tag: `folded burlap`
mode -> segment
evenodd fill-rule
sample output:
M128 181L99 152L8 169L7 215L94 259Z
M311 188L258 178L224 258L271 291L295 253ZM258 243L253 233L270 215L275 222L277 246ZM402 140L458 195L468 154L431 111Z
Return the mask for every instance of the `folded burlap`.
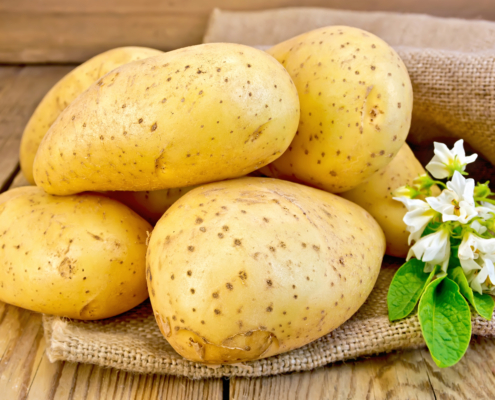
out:
M439 18L422 15L376 12L360 12L313 8L290 8L259 12L230 12L219 10L213 12L204 38L204 42L232 42L255 46L270 46L310 30L330 25L347 25L357 27L376 34L395 48L407 66L413 86L414 102L412 125L408 140L420 144L430 144L434 139L463 138L478 152L495 165L495 23L486 21L473 21Z
M51 361L60 360L89 363L141 373L157 373L184 376L195 379L228 376L239 376L252 377L278 374L288 372L309 370L333 362L381 353L399 349L415 348L424 345L417 314L395 323L388 322L386 298L389 285L394 273L403 260L386 257L374 289L365 303L349 321L322 338L298 349L279 355L256 361L222 366L209 366L188 361L175 352L162 335L155 321L149 301L120 316L100 321L87 322L44 316L44 324L48 356ZM495 335L495 320L487 321L478 316L472 318L473 334L486 336Z
M495 23L479 21L474 22L414 15L350 12L320 9L286 9L281 10L247 13L235 13L216 10L212 15L204 42L234 42L260 46L268 46L315 28L335 24L352 25L373 32L393 45L406 63L413 83L414 95L414 112L411 136L416 142L423 143L439 137L462 137L494 164L495 160L495 143L493 139L495 122ZM88 322L45 316L44 323L49 359L89 363L143 373L160 373L199 378L230 376L260 376L312 369L333 362L395 350L425 346L416 314L396 323L389 323L387 315L386 296L392 276L402 260L386 258L375 287L367 301L355 315L342 326L320 339L301 348L280 355L257 361L223 366L211 366L187 361L175 352L163 337L156 324L149 301L125 314L107 320ZM472 319L474 335L495 336L495 321L487 321L477 316ZM485 180L493 175L494 170L485 163L477 170ZM428 160L429 149L414 146L419 155L424 154Z

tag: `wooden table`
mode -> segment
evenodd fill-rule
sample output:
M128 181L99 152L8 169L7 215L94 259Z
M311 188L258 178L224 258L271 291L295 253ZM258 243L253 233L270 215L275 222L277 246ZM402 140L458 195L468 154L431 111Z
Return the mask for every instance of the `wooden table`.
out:
M238 378L195 381L167 376L133 374L111 369L104 369L93 365L62 362L50 363L45 353L46 348L40 315L0 302L0 400L27 399L55 399L59 400L80 399L127 399L132 400L184 399L402 399L495 399L495 339L474 338L466 355L460 363L450 369L438 369L426 350L403 351L361 360L333 364L313 371L263 378ZM0 66L0 192L25 183L19 173L18 150L23 129L38 102L54 83L71 70L72 66Z

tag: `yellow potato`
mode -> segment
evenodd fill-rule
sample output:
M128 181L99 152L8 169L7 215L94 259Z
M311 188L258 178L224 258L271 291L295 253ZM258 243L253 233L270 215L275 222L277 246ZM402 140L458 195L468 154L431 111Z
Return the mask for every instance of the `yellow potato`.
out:
M123 203L149 222L154 225L174 202L176 201L186 193L194 188L192 185L191 187L168 189L154 191L134 192L123 191L103 192L104 195L115 199Z
M63 197L48 196L41 188L17 188L0 195L0 300L21 307L34 311L85 320L107 318L129 310L140 303L148 297L145 276L145 261L147 233L153 229L147 222L121 203L96 194L85 194Z
M358 186L352 190L341 194L341 196L359 205L369 212L377 221L385 234L387 246L386 250L386 254L399 257L406 257L409 248L408 243L409 232L406 231L406 226L403 220L404 216L407 211L403 204L392 199L391 192L400 187L408 184L412 185L414 179L426 172L413 153L407 144L404 144L397 155L387 167L373 175L368 181ZM438 187L431 188L436 195L439 192Z
M262 51L244 45L215 43L189 47L121 66L103 77L67 107L50 129L40 146L34 164L35 182L49 193L63 195L89 190L103 191L114 190L145 191L187 186L241 176L268 164L285 151L294 137L299 119L299 102L296 89L288 73L274 58Z
M9 190L0 194L0 204L2 204L15 197L22 195L36 193L41 193L40 189L35 186L24 186L11 190Z
M158 222L151 236L147 256L147 281L155 316L162 333L178 353L190 360L208 363L231 363L267 357L297 348L330 332L353 315L369 295L377 278L385 248L385 239L376 221L362 208L337 196L298 184L266 178L244 178L201 186L192 190L176 202Z
M267 51L283 64L293 79L299 93L301 116L298 132L288 150L279 158L262 171L271 176L305 183L335 193L339 193L352 189L389 163L402 146L409 131L412 109L412 86L405 66L395 51L381 39L372 34L356 28L341 26L332 26L308 32L273 47Z
M20 152L20 163L23 174L30 183L34 185L33 166L36 153L41 142L50 127L65 108L78 96L104 75L122 65L134 61L162 54L159 50L141 47L123 47L107 51L92 58L74 69L61 79L44 97L34 112L25 128L21 141Z

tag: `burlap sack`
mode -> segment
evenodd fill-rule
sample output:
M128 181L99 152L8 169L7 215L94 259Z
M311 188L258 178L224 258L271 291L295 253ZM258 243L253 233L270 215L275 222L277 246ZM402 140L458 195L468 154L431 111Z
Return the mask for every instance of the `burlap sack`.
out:
M388 288L394 273L404 260L386 258L374 289L365 303L355 315L343 325L326 336L299 349L258 361L222 366L209 366L188 361L177 354L163 337L155 321L149 301L121 316L100 321L88 322L45 316L44 321L45 334L48 346L47 353L51 361L60 360L89 363L141 373L156 373L178 375L196 379L203 378L229 376L239 376L252 377L278 374L287 372L309 370L333 362L400 349L412 348L424 345L417 315L394 323L388 322L386 299ZM487 321L478 316L472 318L473 334L489 336L495 334L495 320Z
M442 19L423 16L386 13L368 13L313 9L286 9L282 10L250 13L213 12L205 42L229 41L259 46L270 45L315 28L332 24L353 25L375 33L393 45L405 61L412 79L415 97L412 136L419 143L439 136L462 137L493 163L495 159L494 143L490 135L495 133L495 23ZM185 360L170 347L159 331L148 302L121 316L97 322L70 321L63 318L44 316L44 325L49 359L90 363L134 372L171 374L196 378L231 376L260 376L312 369L333 362L395 350L424 346L417 315L395 323L390 323L387 316L386 295L392 276L402 260L386 258L375 288L363 307L346 323L326 336L297 350L258 361L225 366L207 366ZM495 336L495 320L489 322L477 316L472 319L474 335ZM477 165L477 178L490 179L495 170L482 163ZM431 149L413 146L424 160L431 158Z

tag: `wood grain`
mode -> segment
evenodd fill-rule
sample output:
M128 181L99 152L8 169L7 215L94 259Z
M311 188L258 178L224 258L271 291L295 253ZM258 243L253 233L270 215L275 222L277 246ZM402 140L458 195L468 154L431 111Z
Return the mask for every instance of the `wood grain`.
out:
M451 17L495 19L495 8L492 0L451 0L447 2L443 0L376 0L371 3L367 0L357 0L350 2L346 0L254 0L250 1L236 0L172 0L168 1L156 0L94 0L78 1L56 0L35 1L31 0L0 0L0 63L50 63L82 62L96 54L114 47L129 45L139 45L168 50L200 43L211 11L216 7L230 10L249 11L285 7L322 7L355 10L412 12Z
M105 369L94 365L59 362L51 363L46 356L46 344L44 339L41 318L39 314L8 305L0 302L0 398L7 400L25 399L30 400L129 400L179 400L184 399L203 400L221 400L223 391L221 379L204 380L196 381L177 377L157 375L139 375L113 369Z
M0 67L0 74L0 190L6 190L18 168L19 158L18 153L22 133L27 122L38 103L49 89L62 77L74 67L60 66L41 67Z
M363 360L335 364L312 371L264 378L232 378L230 385L230 398L234 400L289 399L362 399L376 400L387 399L491 399L495 398L495 340L476 336L472 341L467 353L461 361L453 367L441 369L437 367L426 349L396 352Z

